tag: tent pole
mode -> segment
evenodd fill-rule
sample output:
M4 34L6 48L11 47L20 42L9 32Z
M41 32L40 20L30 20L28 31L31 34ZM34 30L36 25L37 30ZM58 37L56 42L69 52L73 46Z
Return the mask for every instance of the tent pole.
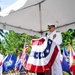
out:
M42 29L42 23L41 12L41 3L39 3L39 14L40 26L40 32L39 32L41 35L42 37L42 32L43 34Z

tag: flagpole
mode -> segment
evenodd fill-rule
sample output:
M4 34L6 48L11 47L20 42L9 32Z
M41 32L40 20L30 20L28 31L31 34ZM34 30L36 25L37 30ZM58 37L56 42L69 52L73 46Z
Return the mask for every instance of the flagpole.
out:
M23 49L24 47L25 49L25 44L27 43L28 35L26 34L24 45Z

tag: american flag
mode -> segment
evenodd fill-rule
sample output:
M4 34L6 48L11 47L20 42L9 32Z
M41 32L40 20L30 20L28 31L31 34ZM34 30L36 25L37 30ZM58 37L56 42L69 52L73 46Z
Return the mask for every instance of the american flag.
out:
M24 68L25 68L26 62L26 53L27 55L26 51L28 50L28 37L26 37L26 38L23 50L22 54L22 58L21 62Z
M42 37L38 39L33 39L31 43L32 48L27 62L25 69L33 72L40 72L38 73L43 72L44 72L51 69L51 67L53 64L59 51L57 46L56 43L55 43L51 40L46 37Z
M70 70L72 74L73 75L75 75L75 53L71 44L70 45Z
M74 59L75 53L71 44L70 45L70 68L74 62Z

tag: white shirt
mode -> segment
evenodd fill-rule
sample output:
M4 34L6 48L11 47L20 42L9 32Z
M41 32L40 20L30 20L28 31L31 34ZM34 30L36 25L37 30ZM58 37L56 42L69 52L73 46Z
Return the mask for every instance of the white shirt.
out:
M3 58L3 56L4 55L0 54L0 62L2 62Z
M57 32L55 31L51 33L48 37L52 40L57 44L60 45L62 42L62 36L60 32ZM53 36L56 35L56 36L53 40Z

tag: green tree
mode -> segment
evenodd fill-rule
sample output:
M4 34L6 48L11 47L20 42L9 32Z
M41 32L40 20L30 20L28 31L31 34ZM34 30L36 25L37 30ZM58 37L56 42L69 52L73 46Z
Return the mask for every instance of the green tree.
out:
M2 40L2 51L4 55L10 54L13 53L15 54L19 52L22 52L25 41L25 38L28 37L28 44L29 48L28 49L30 50L27 51L29 54L31 49L30 42L33 38L37 38L37 36L30 36L25 33L21 34L13 32L15 31L10 30L9 32L5 32L4 35L4 40Z
M0 30L0 38L1 36L2 38L4 36L4 32L1 28ZM2 50L2 42L1 38L0 39L0 50Z
M2 36L4 36L4 32L1 28L0 31L0 36L4 37Z
M69 53L70 47L69 45L72 44L74 49L75 47L75 30L71 29L70 29L67 31L62 33L62 35L63 43L60 45L64 44L68 51Z
M1 29L0 33L2 37L4 37L3 41L2 39L0 45L0 49L1 49L4 55L6 55L12 53L16 54L18 52L22 52L25 41L26 37L28 37L28 51L26 52L30 53L31 47L30 43L32 39L35 39L39 37L35 35L36 36L32 36L25 34L27 33L18 34L20 33L15 33L14 31L10 30L9 32L5 32L2 30ZM75 48L75 30L71 29L70 28L67 32L63 32L62 35L63 42L62 43L60 46L61 46L61 50L62 49L62 45L63 43L68 51L69 53L70 48L69 47L70 43L72 43L74 50Z
M1 11L1 6L0 8L0 13Z

